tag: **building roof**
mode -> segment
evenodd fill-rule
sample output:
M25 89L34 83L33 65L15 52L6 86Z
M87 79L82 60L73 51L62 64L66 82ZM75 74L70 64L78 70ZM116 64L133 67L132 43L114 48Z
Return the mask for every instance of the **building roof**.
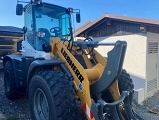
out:
M22 37L24 33L21 28L10 26L0 26L0 36L9 36L18 37Z
M134 22L134 23L147 24L151 26L159 26L159 20L146 19L142 18L138 18L126 16L122 16L109 14L105 14L99 18L98 19L93 21L89 21L77 29L75 31L76 35L78 35L82 33L83 32L96 24L104 19L108 18L109 19L113 19L121 21Z
M15 27L11 26L0 26L0 32L6 32L19 33L23 33L22 29L20 28Z

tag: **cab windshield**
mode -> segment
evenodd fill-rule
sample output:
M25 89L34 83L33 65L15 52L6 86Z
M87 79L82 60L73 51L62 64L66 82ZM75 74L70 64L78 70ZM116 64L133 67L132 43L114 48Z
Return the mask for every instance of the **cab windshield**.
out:
M35 23L36 23L34 27L35 27L35 31L38 32L44 33L44 38L47 42L50 38L51 37L60 37L62 41L63 40L70 40L72 37L72 31L70 19L70 14L71 13L67 12L67 9L62 7L56 6L57 5L44 4L43 7L36 7L34 8L35 18L34 17Z

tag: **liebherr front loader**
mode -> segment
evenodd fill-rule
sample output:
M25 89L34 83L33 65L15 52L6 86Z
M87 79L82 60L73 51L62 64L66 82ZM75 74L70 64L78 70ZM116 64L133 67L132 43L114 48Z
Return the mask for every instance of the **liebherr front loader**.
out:
M132 110L131 99L132 101L133 87L132 82L128 74L122 68L127 45L125 41L121 41L104 43L96 42L89 38L87 38L83 41L76 41L73 36L71 18L71 14L76 13L76 18L77 22L80 22L80 12L71 8L66 8L56 5L44 3L40 0L36 0L29 2L24 6L18 2L16 9L16 14L21 16L24 11L25 23L25 27L23 28L24 34L24 38L19 49L20 53L16 54L6 55L4 58L4 66L5 72L4 76L5 94L10 100L17 98L26 93L28 94L30 110L32 120L105 120L133 120L142 119ZM98 46L110 46L110 45L115 47L107 53L109 57L106 59L95 50ZM130 86L126 86L131 88L126 91L122 91L125 86L121 84L123 86L119 92L118 79L120 79L123 84L122 80L126 82L126 80L130 81ZM125 73L127 77L123 77Z

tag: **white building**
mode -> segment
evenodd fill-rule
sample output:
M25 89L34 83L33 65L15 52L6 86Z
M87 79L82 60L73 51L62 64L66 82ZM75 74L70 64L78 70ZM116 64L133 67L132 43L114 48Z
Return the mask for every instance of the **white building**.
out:
M105 14L105 15L94 21L90 21L85 24L76 30L76 36L81 37L87 37L91 36L95 39L93 40L102 41L112 41L123 40L127 42L127 49L123 68L127 70L131 76L133 80L135 90L134 99L139 103L140 103L145 99L153 95L159 90L159 57L158 51L159 41L159 20L155 20L136 18L124 16L119 16L115 15ZM97 50L104 56L106 56L106 51L110 50L112 48L108 47L99 47Z

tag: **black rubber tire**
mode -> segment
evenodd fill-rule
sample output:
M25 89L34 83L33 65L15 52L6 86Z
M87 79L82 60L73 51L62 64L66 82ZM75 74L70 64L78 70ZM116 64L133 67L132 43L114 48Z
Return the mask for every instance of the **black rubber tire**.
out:
M58 71L40 71L35 75L33 76L29 85L29 101L31 116L32 120L46 120L47 118L50 120L85 120L87 119L79 101L76 96L75 92L73 88L73 83L69 81L68 77L63 73ZM37 110L39 114L39 112L37 109L36 103L34 101L38 100L36 97L37 92L35 91L39 90L43 92L41 93L45 96L46 102L48 105L48 109L49 111L46 116L49 116L45 118L45 113L40 119L40 115L37 115Z
M15 79L13 71L13 66L11 62L12 61L8 61L5 63L4 72L4 82L5 94L8 99L13 100L19 98L20 96L18 93L18 89L16 87Z
M2 70L0 70L0 80L4 81L4 71Z
M120 76L119 74L118 82L119 92L121 93L123 91L130 91L131 94L129 95L133 96L134 92L134 85L132 79L131 80L130 76L124 68L121 72ZM105 91L102 93L102 97L106 102L110 102L109 103L114 101L111 95L109 90ZM133 98L132 96L131 98Z
M131 80L130 76L125 69L123 69L118 79L118 84L120 93L125 90L126 90L130 91L133 96L134 93L134 85L132 79Z

